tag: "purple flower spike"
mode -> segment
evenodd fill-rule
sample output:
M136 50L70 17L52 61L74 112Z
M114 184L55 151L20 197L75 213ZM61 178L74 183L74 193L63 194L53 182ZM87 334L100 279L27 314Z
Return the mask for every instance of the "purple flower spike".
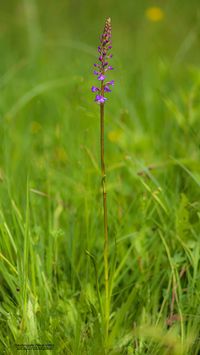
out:
M108 54L109 50L112 49L111 30L111 20L109 17L106 21L103 33L100 37L100 44L98 47L98 53L99 64L94 63L94 67L98 69L93 71L96 76L97 74L97 79L102 83L98 86L100 87L92 86L91 91L95 93L99 93L96 95L95 102L96 102L100 104L104 104L107 99L107 98L104 97L104 92L107 93L111 92L110 86L114 85L114 80L109 81L105 83L104 82L105 78L106 78L105 74L110 70L114 69L109 63L108 59L112 58L112 54Z
M101 95L96 95L95 102L101 103L100 104L105 102L105 101L108 99Z
M105 80L105 76L102 74L101 74L98 76L98 80L102 81Z
M100 91L100 89L94 86L92 86L91 90L92 92L96 92Z

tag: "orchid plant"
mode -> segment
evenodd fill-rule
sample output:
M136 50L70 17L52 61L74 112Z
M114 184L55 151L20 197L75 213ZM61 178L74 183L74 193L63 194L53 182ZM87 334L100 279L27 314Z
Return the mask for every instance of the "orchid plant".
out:
M108 244L108 228L107 205L106 178L106 174L104 154L104 109L105 103L107 99L105 96L106 94L111 92L111 88L114 84L114 80L106 81L106 78L109 71L114 69L109 63L109 59L111 59L113 55L109 52L112 48L111 31L111 19L107 17L103 33L100 38L100 44L98 47L99 62L94 64L95 69L94 73L100 83L99 87L97 86L92 86L91 91L96 93L95 102L100 105L100 136L101 158L101 179L103 199L104 230L104 270L105 292L105 307L104 311L105 331L105 343L107 344L109 326L110 308L110 301L109 294L110 296L109 281L109 263L108 259L109 255Z

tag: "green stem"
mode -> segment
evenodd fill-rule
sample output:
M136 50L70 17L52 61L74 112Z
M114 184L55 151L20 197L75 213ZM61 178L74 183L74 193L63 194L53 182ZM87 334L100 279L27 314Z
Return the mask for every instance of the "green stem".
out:
M105 291L105 342L107 346L108 333L109 325L109 311L110 313L109 306L109 273L108 252L108 228L107 207L107 202L106 181L106 173L104 155L104 103L103 103L101 104L100 105L100 130L101 134L100 134L101 156L101 172L102 178L101 182L102 184L103 204L104 226L104 269ZM101 95L104 96L104 87L103 82L102 80L101 87Z

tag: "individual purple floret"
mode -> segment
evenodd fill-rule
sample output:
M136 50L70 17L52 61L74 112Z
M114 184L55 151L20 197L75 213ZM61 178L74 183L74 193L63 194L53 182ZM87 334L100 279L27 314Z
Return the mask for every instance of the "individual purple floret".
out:
M106 86L105 84L104 88L104 92L111 92L112 91L107 84Z
M104 93L107 92L111 92L110 86L114 86L114 80L104 83L104 81L106 78L105 74L110 70L111 70L115 69L108 63L108 59L112 58L112 54L109 53L109 50L112 49L111 32L111 20L109 17L106 21L103 33L101 37L100 38L100 46L98 46L99 60L99 64L95 63L94 65L97 69L98 70L94 70L94 75L97 75L97 79L101 82L100 88L93 86L91 89L92 92L99 92L99 95L96 95L95 102L99 103L100 104L104 104L107 99L107 98L104 97Z
M92 92L96 92L100 91L100 89L94 86L92 86L91 90Z
M103 103L108 99L101 95L96 95L95 100L95 102L102 104Z
M102 74L101 73L98 77L98 80L103 81L105 80L105 76Z
M112 80L108 82L107 81L106 85L112 85L113 87L114 83L114 80Z

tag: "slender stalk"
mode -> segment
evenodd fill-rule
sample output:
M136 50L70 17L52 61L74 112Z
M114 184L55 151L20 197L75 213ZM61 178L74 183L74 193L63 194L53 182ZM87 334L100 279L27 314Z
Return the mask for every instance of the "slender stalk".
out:
M109 324L109 272L108 251L108 228L107 207L107 201L106 180L106 170L105 166L104 149L104 103L100 103L100 135L101 157L101 176L102 174L101 182L102 186L103 202L103 206L104 228L104 270L105 292L105 341L107 345L107 343ZM103 97L104 93L104 85L102 80L101 85L101 94Z
M101 85L100 87L92 86L91 91L96 93L95 101L100 105L100 136L101 158L101 175L102 195L103 199L104 239L104 272L105 294L104 322L105 330L105 352L107 352L108 342L109 321L110 311L110 295L109 272L109 257L108 234L108 228L107 205L106 176L105 162L104 155L104 105L107 99L103 94L112 92L111 88L114 84L114 80L109 81L108 82L106 78L109 70L115 69L109 64L109 59L113 58L110 52L112 48L112 33L111 19L107 17L105 24L103 32L100 38L100 44L98 47L98 59L99 63L94 63L95 68L94 73ZM106 82L104 83L105 78Z

